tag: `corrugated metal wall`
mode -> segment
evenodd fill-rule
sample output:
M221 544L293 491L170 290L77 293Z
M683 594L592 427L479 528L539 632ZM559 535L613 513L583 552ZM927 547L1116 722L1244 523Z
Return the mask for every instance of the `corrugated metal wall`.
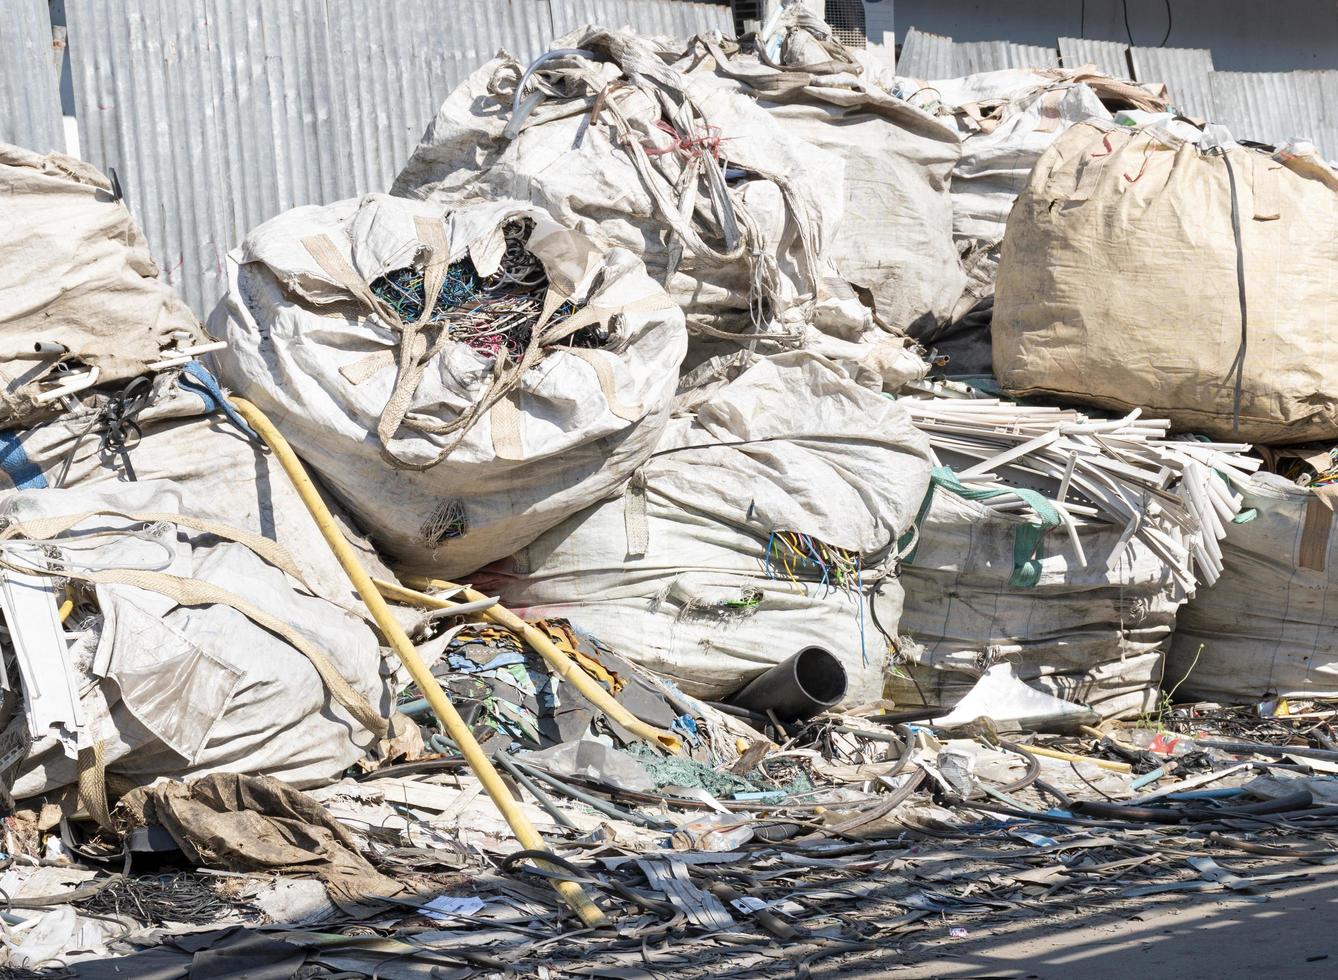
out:
M40 152L65 151L65 143L59 95L59 62L53 54L52 31L46 0L5 0L0 16L0 142L17 144Z
M1059 37L1058 42L1063 66L1071 68L1080 68L1089 64L1093 65L1100 71L1113 77L1126 79L1131 77L1128 59L1128 46L1120 42L1064 37Z
M588 23L631 25L646 33L685 35L716 27L731 31L728 6L667 0L310 0L66 0L75 99L83 156L101 168L116 167L129 205L141 223L166 276L199 314L206 315L225 289L225 255L250 228L288 208L387 189L442 101L458 82L502 48L525 60L538 54L552 39Z

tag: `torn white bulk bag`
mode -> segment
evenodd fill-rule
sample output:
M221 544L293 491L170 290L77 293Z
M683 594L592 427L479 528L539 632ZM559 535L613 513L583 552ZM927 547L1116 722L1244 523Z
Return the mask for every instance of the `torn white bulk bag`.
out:
M841 660L849 676L848 702L866 701L878 697L890 640L896 633L897 583L885 577L899 538L912 524L928 478L927 444L897 404L860 386L830 363L804 351L760 360L700 403L694 419L674 418L660 448L619 501L606 502L572 518L515 555L490 567L477 583L528 616L564 616L626 658L668 676L694 697L721 698L741 688L752 678L808 646L822 646ZM875 615L868 607L868 595L881 583L890 595Z
M1137 407L1171 419L1178 429L1266 444L1338 438L1338 377L1333 370L1333 311L1338 308L1338 242L1331 233L1338 215L1338 175L1316 160L1267 153L1207 135L1197 144L1155 127L1131 128L1090 120L1072 127L1043 155L1009 219L1002 252L992 327L994 370L1005 390L1018 395L1044 395L1121 411Z
M455 577L504 556L590 503L616 493L651 452L662 429L687 344L682 314L627 249L601 247L528 203L496 202L447 213L437 204L375 195L322 207L297 208L256 228L233 257L229 292L210 321L211 330L230 345L217 357L222 379L272 417L292 445L383 549L408 570Z
M0 433L0 489L86 488L95 484L159 480L169 481L191 496L194 515L263 536L286 548L308 582L325 598L363 617L367 612L285 473L241 418L230 411L215 380L199 363L192 363L181 369L149 379L136 379L120 391L104 391L84 397L75 410L40 426ZM367 543L345 527L345 534L369 568L385 570ZM338 506L331 509L342 519Z
M435 201L449 208L505 197L531 201L581 233L632 250L683 309L694 332L719 339L759 335L794 346L807 334L826 273L821 257L842 215L844 161L839 156L810 144L744 94L681 62L682 47L633 32L590 27L565 36L529 67L504 53L473 73L447 98L393 186L393 194Z
M680 66L700 65L699 71L713 70L722 83L754 97L786 133L843 160L845 173L841 220L823 254L839 277L858 289L886 327L919 336L930 331L949 316L966 283L953 238L953 202L949 194L949 178L961 155L960 138L951 122L936 118L888 92L834 36L829 26L799 5L784 11L777 29L758 56L741 56L738 43L704 34L694 39Z
M166 283L161 282L146 242L111 182L88 163L62 154L43 155L0 142L0 428L19 425L60 412L57 393L117 382L148 372L150 366L201 344L205 338L197 320Z
M1181 613L1166 673L1166 687L1175 686L1177 699L1191 698L1228 703L1254 703L1270 697L1338 698L1338 535L1332 531L1338 496L1332 487L1309 489L1272 474L1258 474L1245 486L1243 510L1223 541L1224 572L1214 587L1199 590Z
M1136 538L1123 547L1122 527L1084 522L1077 528L1086 562L1084 567L1066 534L1056 528L1035 542L1024 539L1038 530L1022 518L1004 514L956 494L948 485L936 485L921 523L917 546L902 566L900 579L905 595L900 631L912 641L903 645L897 669L888 675L887 696L899 702L953 707L994 663L1010 663L1023 682L1068 700L1086 704L1106 718L1134 716L1154 706L1177 610L1185 598L1168 565ZM1033 543L1040 549L1030 558Z
M152 480L65 489L23 490L4 494L0 562L9 628L21 651L40 624L34 617L10 618L12 595L42 589L49 607L69 596L75 608L57 634L35 637L59 667L42 686L24 688L25 708L9 725L34 739L12 787L20 799L79 783L82 801L97 819L107 800L99 788L115 777L136 784L219 771L269 775L303 786L331 781L384 732L392 697L381 676L381 655L376 636L362 619L316 594L286 550L266 538L199 515L202 501L222 489L203 485L188 489L170 481ZM43 719L43 728L31 731L30 716Z

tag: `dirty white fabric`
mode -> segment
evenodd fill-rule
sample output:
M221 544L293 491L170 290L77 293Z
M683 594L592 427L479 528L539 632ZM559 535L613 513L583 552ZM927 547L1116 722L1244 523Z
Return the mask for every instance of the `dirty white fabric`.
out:
M682 314L627 249L601 247L528 204L504 200L447 213L440 204L372 195L327 206L297 208L256 228L232 257L229 293L210 320L211 330L230 344L217 358L223 380L268 413L293 446L384 550L408 569L450 577L465 574L514 550L589 503L615 493L650 453L662 429L686 347ZM489 401L497 360L461 343L421 333L409 354L423 368L418 382L401 385L404 338L412 325L392 324L357 300L380 275L410 266L471 258L482 276L498 267L503 224L519 218L535 223L527 246L548 270L551 299L568 296L610 328L611 338L603 349L547 346L502 399ZM310 246L315 238L328 242L348 271L334 276ZM477 411L474 422L453 432L439 431Z
M777 51L775 60L739 55L736 45L701 35L691 44L689 56L703 58L703 68L711 66L720 82L754 96L787 133L844 160L845 176L841 221L824 254L838 276L866 295L884 326L923 335L948 316L966 284L953 239L953 201L949 194L949 178L961 155L960 136L952 122L934 117L886 90L877 76L860 65L855 53L837 41L828 25L800 6L790 6L782 15L779 30L766 46Z
M375 737L330 697L309 658L239 610L224 604L180 605L158 591L121 584L94 585L98 614L71 619L71 665L84 721L79 746L100 746L108 771L138 783L222 771L276 776L299 786L327 782L358 758ZM192 516L204 509L200 500L223 489L149 480L132 483L97 483L86 488L14 491L3 499L6 518L20 522L106 511L116 514L89 516L50 542L71 571L121 569L156 572L217 586L282 622L319 648L356 692L384 716L390 706L390 692L382 682L380 647L369 626L355 615L314 594L247 546L165 520L149 523L120 515L161 514ZM20 769L12 791L19 799L68 785L76 781L78 766L52 734L38 738ZM27 726L22 713L11 724Z
M243 431L218 410L216 400L187 375L177 372L157 378L149 406L136 417L141 432L124 456L106 450L102 445L103 428L98 418L106 403L94 403L81 413L15 433L0 441L0 488L35 489L60 486L61 472L66 487L154 480L171 481L190 495L193 516L216 521L274 540L288 551L307 582L328 600L364 617L367 613L286 474L257 438ZM344 520L341 510L331 502L334 515L366 568L385 578L389 573L368 544Z
M1064 531L1052 530L1042 541L1037 585L1024 589L1011 584L1015 568L1014 534L1023 520L1000 514L938 486L922 522L917 547L902 568L901 583L906 593L900 631L909 637L899 668L889 676L888 696L898 701L955 706L992 664L1010 663L1024 682L1049 693L1088 705L1106 718L1134 716L1154 705L1177 608L1185 600L1165 563L1135 539L1111 569L1106 567L1123 529L1107 525L1083 524L1079 532L1088 565L1082 568Z
M147 244L125 204L114 196L108 178L83 161L57 153L43 155L0 142L0 428L23 424L54 411L32 401L46 383L58 381L57 362L71 370L98 369L98 383L113 383L145 372L147 365L164 358L163 348L198 344L205 338L194 316L159 276ZM17 354L32 355L37 342L63 346L65 353L39 359L14 359Z
M804 351L762 360L706 398L693 418L674 419L658 451L622 500L609 501L573 517L514 556L491 567L477 583L525 616L564 616L628 659L669 676L689 695L719 699L806 646L822 646L843 661L850 678L847 701L855 704L878 697L888 648L868 608L867 592L881 584L888 596L879 618L884 629L895 636L899 587L885 576L897 540L911 525L928 479L928 445L896 403L856 384L833 364ZM863 575L855 583L824 583L817 567L794 562L792 576L768 551L772 532L794 531L863 556Z
M1167 685L1178 683L1177 696L1231 703L1254 703L1268 696L1338 697L1338 535L1332 532L1338 498L1330 488L1320 492L1301 487L1270 473L1253 477L1244 492L1242 518L1255 514L1252 520L1230 525L1222 543L1224 571L1212 588L1199 590L1181 613L1167 669Z
M826 271L820 260L842 216L844 165L840 157L805 141L746 94L683 62L680 44L592 26L553 42L553 52L582 50L586 56L552 56L537 67L521 101L527 107L534 92L543 98L530 112L513 113L516 84L528 67L504 53L473 73L447 98L393 186L393 194L430 199L451 207L505 196L531 201L579 232L631 249L686 313L690 327L713 336L764 333L793 347L807 334Z
M1338 176L1316 157L1267 153L1238 145L1195 145L1154 127L1134 129L1094 120L1069 128L1041 158L1009 219L1001 258L992 329L995 373L1009 393L1057 397L1119 411L1136 407L1171 420L1180 429L1262 444L1338 438L1338 385L1333 370L1333 330L1328 318L1336 303L1338 244L1331 232L1338 209ZM1242 320L1233 212L1240 231L1247 325ZM1232 433L1238 380L1240 428Z

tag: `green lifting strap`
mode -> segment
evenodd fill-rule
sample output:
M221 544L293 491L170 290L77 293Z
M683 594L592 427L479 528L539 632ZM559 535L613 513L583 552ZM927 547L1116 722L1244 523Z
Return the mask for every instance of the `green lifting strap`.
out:
M1036 491L1024 488L1012 488L1008 490L994 490L974 489L964 486L950 467L937 467L932 470L929 487L914 524L919 527L928 512L936 488L940 486L967 500L981 501L1008 494L1014 494L1028 503L1040 518L1040 523L1019 523L1014 534L1014 569L1009 584L1016 588L1033 588L1039 580L1041 568L1038 552L1042 538L1046 532L1060 524L1062 519L1059 512L1049 500ZM914 555L913 551L905 560L913 564Z

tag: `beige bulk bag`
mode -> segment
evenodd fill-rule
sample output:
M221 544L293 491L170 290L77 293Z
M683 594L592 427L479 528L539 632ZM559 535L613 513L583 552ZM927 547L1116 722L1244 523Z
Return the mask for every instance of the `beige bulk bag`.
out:
M43 155L0 142L0 427L22 425L59 411L59 405L41 396L75 383L75 374L91 384L112 384L147 372L150 366L205 341L194 316L159 275L147 243L106 176L83 161L57 153Z
M1338 177L1311 158L1279 158L1228 142L1228 150L1186 141L1154 127L1132 129L1094 120L1072 127L1042 156L1008 220L1000 265L993 322L994 370L1006 390L1015 395L1045 395L1120 411L1138 407L1169 418L1180 429L1268 444L1338 437L1338 372L1334 371L1338 252Z

